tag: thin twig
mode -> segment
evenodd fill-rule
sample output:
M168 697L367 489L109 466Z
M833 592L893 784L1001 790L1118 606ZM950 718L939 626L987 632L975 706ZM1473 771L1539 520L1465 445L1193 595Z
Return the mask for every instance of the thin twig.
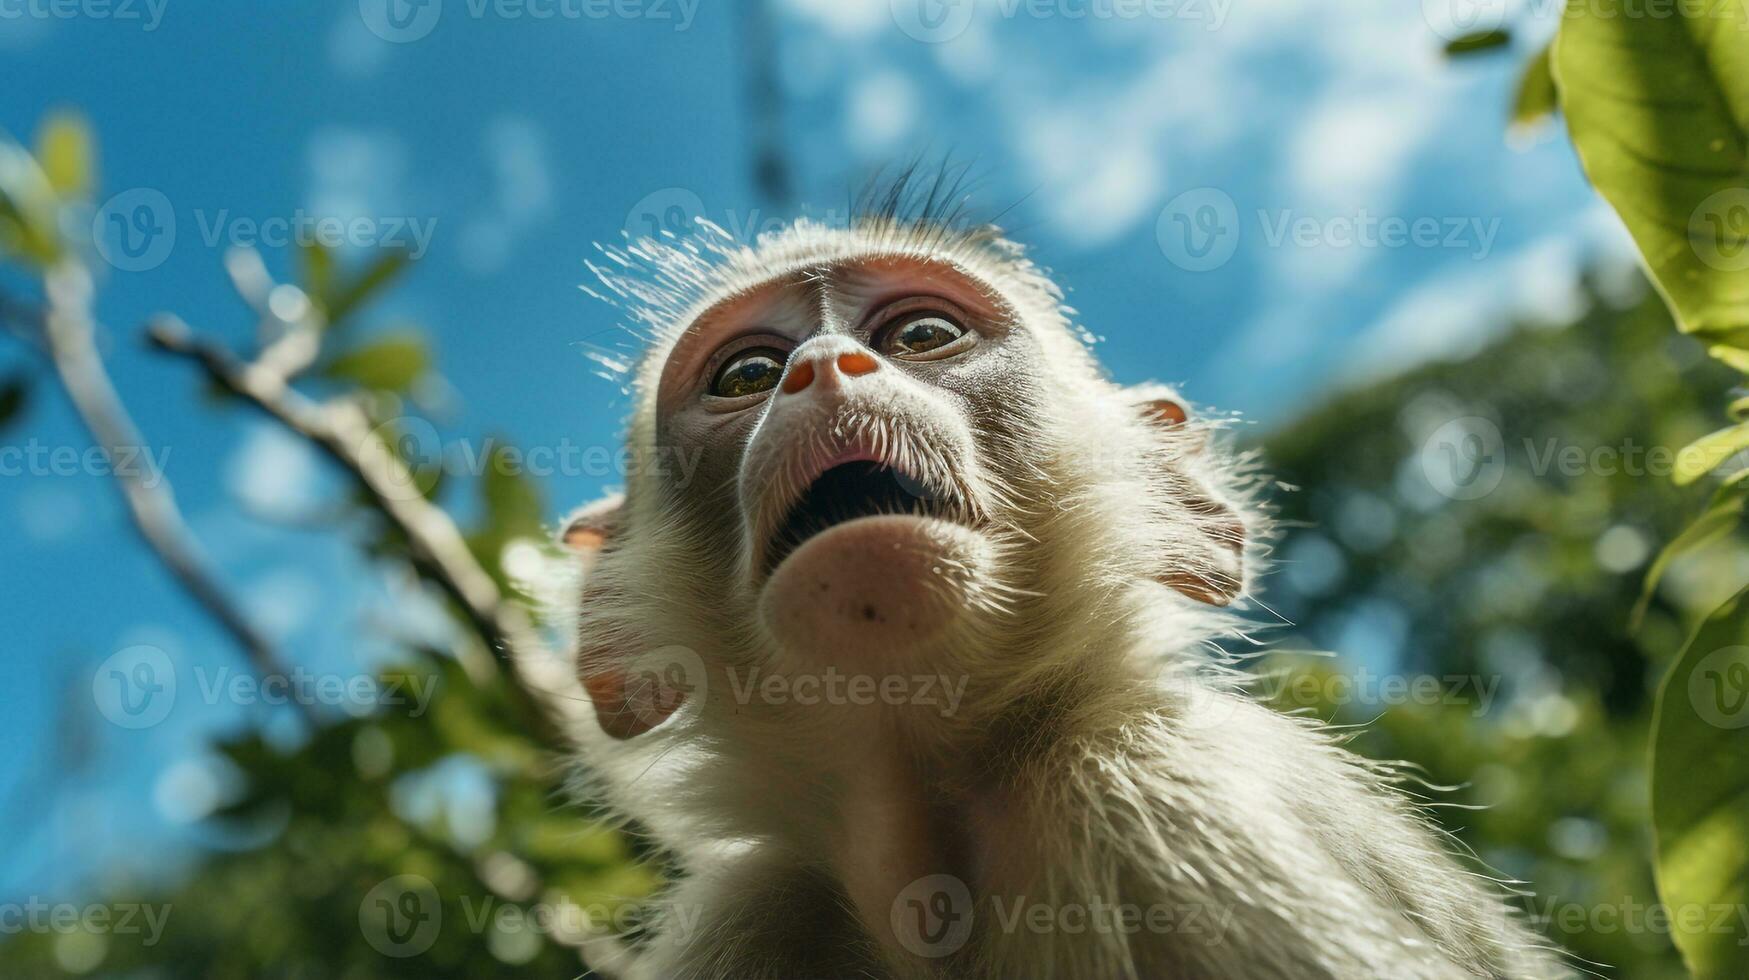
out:
M46 271L44 283L47 304L42 316L42 336L57 373L83 424L106 456L139 534L170 572L240 645L260 678L284 680L286 673L269 641L253 627L207 570L207 563L176 504L169 481L152 462L143 439L111 381L94 341L95 323L92 314L93 290L89 272L77 262L65 261ZM297 704L305 719L313 721L309 705Z
M523 608L505 597L493 579L478 562L451 517L419 493L417 478L384 438L363 407L350 397L317 403L291 386L283 375L263 364L242 361L222 346L203 340L178 318L165 315L148 324L148 337L159 349L191 359L201 367L208 378L321 449L368 493L374 509L404 535L414 564L463 610L474 630L496 656L513 692L532 707L550 707L549 701L523 679L518 667L545 653L545 646ZM550 716L542 710L540 720L550 722Z

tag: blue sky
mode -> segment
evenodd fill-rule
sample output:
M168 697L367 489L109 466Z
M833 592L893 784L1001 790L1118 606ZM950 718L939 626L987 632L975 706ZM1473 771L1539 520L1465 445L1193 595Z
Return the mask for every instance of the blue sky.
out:
M365 218L374 235L420 246L420 261L366 322L381 330L411 319L431 331L451 390L432 393L444 439L499 435L525 447L615 447L625 399L587 355L624 346L618 312L581 291L593 245L677 212L748 234L782 218L752 190L740 5L717 0L429 0L391 21L384 0L307 0L297 3L0 0L0 128L27 139L51 106L84 111L102 140L104 194L152 195L176 236L147 269L106 268L100 309L111 367L201 539L256 620L302 664L343 675L365 671L422 605L404 582L356 562L347 543L257 519L318 504L333 484L321 463L259 420L203 402L195 376L140 343L138 324L162 308L242 347L254 328L223 276L224 245L317 217ZM1590 256L1622 261L1623 235L1584 185L1564 139L1508 147L1503 125L1520 61L1552 29L1546 4L1529 4L1515 50L1454 64L1441 57L1442 3L1333 5L1312 0L1189 0L1171 5L1080 0L773 0L782 139L801 200L830 218L870 170L919 154L951 154L980 176L975 203L1003 219L1059 277L1117 379L1177 381L1194 398L1269 425L1335 386L1479 344L1512 313L1559 318L1573 311L1573 272ZM1 802L32 776L24 761L72 747L54 719L63 704L88 721L91 776L47 782L54 798L0 811L11 857L0 862L0 893L68 888L82 867L71 854L97 840L93 863L141 862L141 841L182 841L205 785L189 763L207 733L243 722L248 709L206 697L192 681L164 721L137 732L109 724L92 707L92 671L113 653L142 643L166 651L183 679L237 667L236 655L137 545L106 477L35 472L0 476L0 511L8 522L0 616L13 640L0 662ZM45 386L0 447L85 447L64 400ZM554 511L597 496L616 477L586 466L542 478ZM0 370L29 362L17 346L0 347ZM269 268L286 273L290 251L266 247Z

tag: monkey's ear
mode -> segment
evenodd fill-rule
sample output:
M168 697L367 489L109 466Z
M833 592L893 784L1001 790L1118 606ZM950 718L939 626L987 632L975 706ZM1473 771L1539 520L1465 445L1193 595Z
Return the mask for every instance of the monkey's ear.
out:
M1202 547L1194 549L1198 554L1174 556L1173 567L1162 569L1155 579L1193 599L1216 606L1227 606L1243 592L1246 527L1236 512L1195 475L1193 464L1165 476L1164 506L1179 509L1178 523L1188 523L1195 531ZM1143 420L1163 437L1179 442L1182 452L1174 455L1191 464L1207 450L1207 432L1190 424L1192 416L1186 401L1164 385L1146 385L1128 390Z
M588 559L596 557L609 540L617 526L624 503L623 494L614 494L579 508L567 517L558 536L559 543L568 549Z
M607 637L583 635L579 647L576 666L579 678L594 706L597 721L605 734L618 739L629 739L654 728L680 707L685 695L658 682L654 673L647 672L633 679L618 643ZM619 531L624 501L623 495L615 494L580 508L565 519L557 541L581 559L587 572ZM583 607L608 594L610 586L594 584L585 573L582 600Z

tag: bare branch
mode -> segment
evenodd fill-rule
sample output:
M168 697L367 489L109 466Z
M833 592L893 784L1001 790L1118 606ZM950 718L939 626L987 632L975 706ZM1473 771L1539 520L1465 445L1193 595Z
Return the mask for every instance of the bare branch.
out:
M405 536L414 564L462 609L474 629L496 655L511 689L534 706L552 710L551 698L529 684L518 670L548 652L523 607L505 598L497 584L476 559L452 518L418 492L418 480L385 439L383 431L356 400L343 398L317 403L291 386L285 375L259 362L244 362L222 346L198 338L189 326L173 316L161 316L148 326L148 337L160 349L192 359L209 379L317 446L367 491L374 509ZM542 711L541 719L549 722L552 716Z
M175 502L169 479L157 470L141 436L114 387L95 345L91 277L82 265L67 260L48 270L44 279L47 307L42 316L42 335L56 371L86 429L106 455L138 532L168 570L241 646L254 669L264 679L285 679L286 673L270 643L250 623L219 586ZM312 721L309 705L298 704L299 711Z

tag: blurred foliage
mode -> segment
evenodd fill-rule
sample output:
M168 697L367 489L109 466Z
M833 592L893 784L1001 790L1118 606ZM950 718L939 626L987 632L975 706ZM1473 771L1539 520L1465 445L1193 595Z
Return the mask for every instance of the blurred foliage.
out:
M167 912L163 931L108 929L26 929L0 942L0 977L27 977L95 973L136 977L475 977L517 969L540 975L573 977L586 973L578 949L594 936L635 926L636 903L656 885L649 859L584 805L567 805L568 754L529 693L488 649L478 623L434 587L445 650L408 639L401 666L380 675L379 702L345 700L346 711L318 700L314 726L263 726L218 740L200 767L222 788L223 803L206 817L204 837L213 848L193 866L152 881L97 880L92 897L114 915L135 905ZM538 625L537 605L519 593L505 559L513 551L542 556L546 503L497 439L479 460L463 460L471 480L444 480L446 452L432 424L411 414L403 399L434 375L425 333L415 326L373 332L358 322L369 303L410 266L405 253L388 251L348 264L326 248L308 247L299 256L299 283L274 285L253 255L233 253L226 262L246 299L257 292L264 345L312 334L324 341L311 359L328 397L353 401L376 427L373 433L411 469L416 490L435 502L477 489L476 521L463 533L474 562ZM0 138L0 258L33 277L57 264L85 262L90 245L60 231L82 225L64 217L93 186L97 156L88 130L73 117L56 116L45 125L34 154ZM360 486L339 526L371 560L435 580L433 570L397 523ZM0 425L23 411L32 378L23 373L0 380ZM229 411L241 402L228 396L211 404Z
M1655 463L1696 436L1722 406L1730 372L1706 358L1700 343L1678 334L1656 296L1613 302L1588 282L1588 313L1571 325L1524 324L1465 360L1431 364L1336 396L1263 440L1267 469L1301 490L1277 495L1287 531L1277 548L1278 568L1264 595L1287 623L1271 643L1290 650L1337 651L1345 661L1285 653L1266 659L1262 689L1279 708L1361 728L1351 745L1372 758L1407 761L1427 783L1456 790L1421 794L1444 805L1434 815L1489 866L1535 891L1525 908L1550 938L1614 976L1650 980L1684 976L1669 937L1645 911L1655 903L1646 752L1654 687L1686 628L1719 601L1721 572L1740 565L1740 552L1721 543L1682 559L1654 597L1641 630L1627 628L1651 554L1686 525L1704 492L1676 490ZM1441 426L1476 417L1499 427L1499 485L1472 500L1444 496L1427 474L1449 463L1439 455ZM1352 682L1362 666L1378 676L1403 672L1437 678L1441 695L1430 698L1368 696Z
M1749 371L1749 148L1749 5L1741 2L1680 6L1652 16L1634 16L1625 0L1574 1L1566 6L1552 54L1553 77L1570 136L1589 179L1622 219L1681 330L1706 340L1709 354L1741 374ZM1659 890L1666 904L1679 908L1749 910L1749 756L1739 732L1749 698L1749 657L1737 598L1721 599L1661 689L1653 734L1653 790ZM1733 423L1689 443L1672 478L1681 487L1722 469L1726 474L1696 523L1672 541L1665 555L1681 554L1739 528L1749 487L1742 456L1749 447L1748 403L1740 390L1728 413ZM1749 974L1749 920L1723 928L1707 925L1677 932L1675 942L1697 980L1735 980ZM1720 578L1734 591L1749 575L1739 569ZM1657 587L1667 561L1662 558L1648 578L1648 590Z

